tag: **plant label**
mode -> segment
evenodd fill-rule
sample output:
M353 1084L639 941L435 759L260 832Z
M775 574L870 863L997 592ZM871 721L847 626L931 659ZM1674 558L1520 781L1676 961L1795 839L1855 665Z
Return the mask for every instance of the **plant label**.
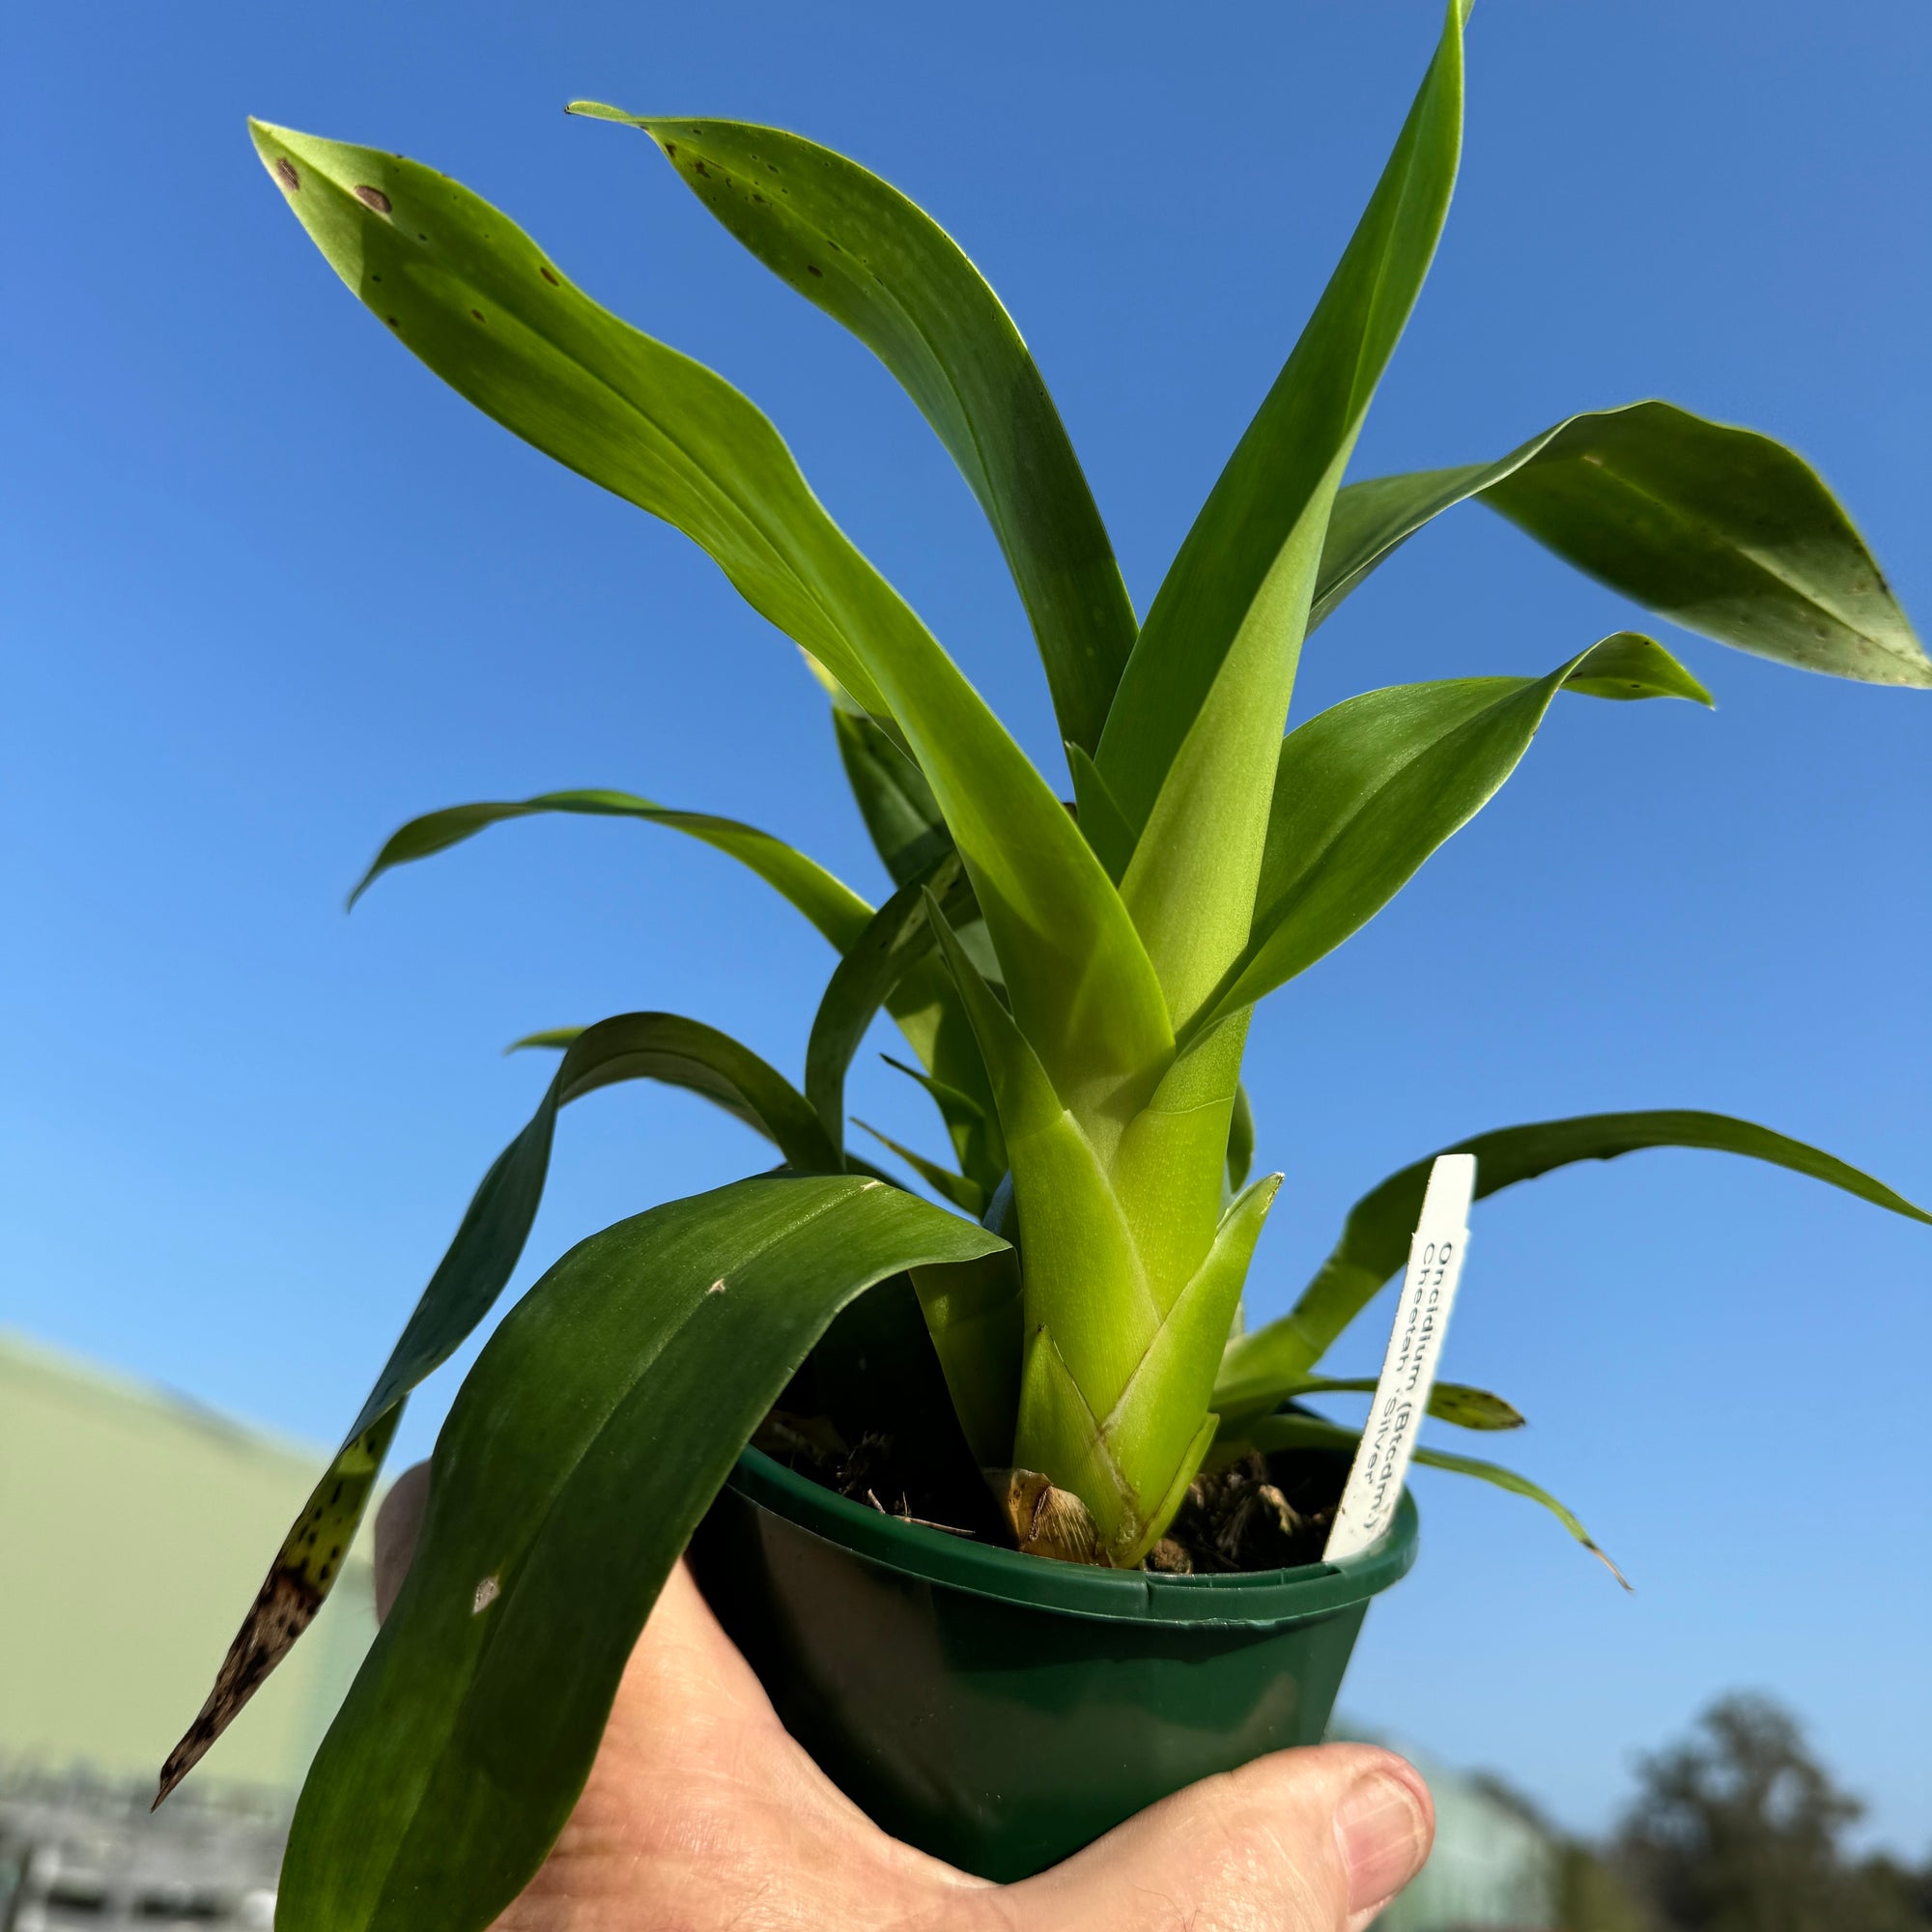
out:
M1365 1551L1388 1530L1395 1515L1421 1421L1426 1413L1468 1241L1467 1217L1475 1184L1476 1159L1468 1153L1439 1155L1432 1168L1375 1397L1323 1554L1328 1563Z

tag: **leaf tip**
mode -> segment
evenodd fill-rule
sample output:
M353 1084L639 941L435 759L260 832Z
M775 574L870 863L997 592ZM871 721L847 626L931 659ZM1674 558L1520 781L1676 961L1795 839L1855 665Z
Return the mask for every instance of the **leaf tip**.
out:
M575 99L566 103L563 110L567 116L593 119L629 125L638 125L638 118L613 105L589 99Z
M505 1057L525 1049L548 1049L561 1052L566 1050L587 1030L582 1027L564 1027L538 1031L516 1039L503 1049Z
M1582 1539L1585 1548L1604 1564L1626 1593L1634 1594L1634 1587L1604 1549L1588 1537Z

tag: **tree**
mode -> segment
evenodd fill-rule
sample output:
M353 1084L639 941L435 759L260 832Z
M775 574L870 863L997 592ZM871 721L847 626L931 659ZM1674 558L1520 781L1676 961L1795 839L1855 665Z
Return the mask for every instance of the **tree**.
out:
M1795 1719L1764 1696L1734 1695L1716 1702L1700 1719L1693 1737L1641 1762L1639 1794L1623 1827L1620 1850L1662 1923L1676 1932L1910 1932L1930 1924L1926 1877L1881 1858L1851 1865L1841 1854L1841 1833L1863 1810L1810 1755Z

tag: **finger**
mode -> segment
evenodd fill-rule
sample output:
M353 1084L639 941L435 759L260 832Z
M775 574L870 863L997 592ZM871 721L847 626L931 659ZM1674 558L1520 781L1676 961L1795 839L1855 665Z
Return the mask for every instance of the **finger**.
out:
M379 1622L385 1619L400 1591L416 1546L429 1494L430 1463L426 1461L411 1466L394 1481L379 1507L374 1527L374 1561L376 1608Z
M702 1932L757 1927L826 1927L841 1932L899 1932L913 1924L953 1926L994 1889L886 1836L823 1773L782 1726L757 1679L706 1605L685 1564L671 1570L624 1671L590 1776L550 1858L492 1932L611 1932L648 1924Z
M1271 1927L1283 1932L1358 1932L1420 1870L1434 1838L1434 1808L1421 1776L1402 1758L1367 1746L1335 1745L1277 1753L1188 1788L1134 1818L1058 1868L1009 1889L1015 1925L1043 1932L1148 1932L1179 1924Z

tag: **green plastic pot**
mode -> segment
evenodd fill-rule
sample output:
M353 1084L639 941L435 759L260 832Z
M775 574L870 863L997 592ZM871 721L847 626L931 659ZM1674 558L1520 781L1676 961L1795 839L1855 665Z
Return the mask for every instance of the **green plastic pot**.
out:
M694 1568L707 1599L764 1684L783 1723L829 1776L887 1832L974 1874L1006 1882L1047 1868L1171 1791L1276 1748L1320 1742L1370 1600L1407 1572L1417 1552L1417 1512L1406 1493L1390 1533L1357 1559L1258 1574L1173 1577L1069 1566L955 1538L846 1499L748 1448L691 1546Z

